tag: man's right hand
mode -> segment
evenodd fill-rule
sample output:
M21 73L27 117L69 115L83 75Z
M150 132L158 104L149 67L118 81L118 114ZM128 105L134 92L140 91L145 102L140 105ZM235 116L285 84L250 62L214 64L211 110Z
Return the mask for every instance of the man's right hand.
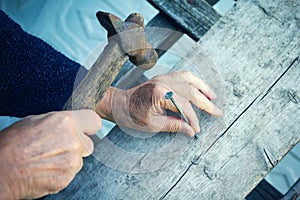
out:
M95 134L101 126L101 119L94 111L88 110L80 110L76 111L72 111L54 112L41 115L31 116L25 118L0 132L0 192L2 198L7 199L35 198L60 191L68 185L82 167L83 163L82 157L86 157L92 153L94 146L92 141L87 135Z

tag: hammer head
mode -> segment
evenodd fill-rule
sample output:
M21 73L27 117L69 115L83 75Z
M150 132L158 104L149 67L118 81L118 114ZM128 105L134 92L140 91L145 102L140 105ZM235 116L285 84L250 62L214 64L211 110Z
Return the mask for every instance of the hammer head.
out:
M124 54L128 55L131 62L137 66L143 69L149 69L153 67L156 63L158 59L158 56L155 50L150 43L147 42L145 32L144 19L142 15L138 13L134 13L128 16L126 20L124 21L112 14L99 11L96 15L101 25L107 30L109 39L112 38L117 39L118 44L122 50Z

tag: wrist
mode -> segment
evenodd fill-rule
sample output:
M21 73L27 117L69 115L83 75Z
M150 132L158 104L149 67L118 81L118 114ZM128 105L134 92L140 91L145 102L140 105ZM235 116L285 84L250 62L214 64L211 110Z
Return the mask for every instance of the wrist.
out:
M106 119L110 121L115 122L115 120L113 114L113 110L112 110L114 105L118 105L118 106L122 107L122 103L125 99L126 102L126 96L123 90L113 87L109 87L107 91L105 92L104 96L101 100L101 101L97 103L96 108L96 112L101 118Z

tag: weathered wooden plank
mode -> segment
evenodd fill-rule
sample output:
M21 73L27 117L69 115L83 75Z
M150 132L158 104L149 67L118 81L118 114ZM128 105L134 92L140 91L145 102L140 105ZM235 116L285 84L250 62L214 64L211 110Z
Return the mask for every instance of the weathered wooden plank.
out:
M264 176L268 173L272 166L264 152L264 148L279 161L294 145L300 141L300 104L294 102L288 95L289 91L300 91L300 67L299 60L290 67L286 73L272 88L269 93L261 94L244 115L221 137L201 158L199 165L191 167L190 169L171 193L169 194L167 199L172 199L179 195L185 196L185 199L241 199L247 195Z
M52 199L58 198L93 199L158 199L170 190L168 197L180 198L183 194L187 196L195 191L194 196L198 195L199 188L195 186L203 174L203 162L196 167L190 163L192 157L207 154L208 156L213 144L218 144L217 140L224 137L233 126L239 122L238 118L243 116L260 95L266 93L271 86L287 69L290 64L299 56L299 35L298 31L299 26L296 5L287 5L281 1L269 2L271 6L260 5L256 2L250 2L242 1L237 7L224 18L216 24L202 40L202 48L211 58L206 57L199 47L193 48L193 53L187 56L188 60L196 66L202 66L204 77L209 82L208 76L212 73L211 68L206 66L215 65L214 70L219 71L219 77L214 73L214 80L224 79L225 93L218 93L223 100L218 103L224 103L225 116L218 119L201 114L202 137L197 141L182 136L181 145L190 149L179 156L170 164L162 166L160 160L155 160L155 164L163 169L152 172L137 174L115 170L110 168L90 157L86 159L83 169L76 177L69 187L58 195L53 195L47 198ZM166 145L176 134L159 134L152 138L142 139L133 137L119 131L113 131L107 138L121 148L133 152L148 152ZM146 167L152 163L147 163L147 156L134 165L138 168ZM270 8L280 6L282 10L271 12L277 19L265 14ZM233 138L232 144L241 149L243 144L239 142L238 138ZM189 64L182 62L176 69L190 69ZM198 172L192 177L187 177L190 168ZM206 172L211 178L215 178L214 173L210 173L210 168L206 167ZM115 155L113 151L108 156L117 159L123 155ZM220 85L212 83L210 84L215 87ZM205 160L207 167L210 160ZM178 183L173 192L173 186ZM206 180L210 184L209 179L205 176ZM224 151L229 150L224 146ZM257 27L249 26L257 24ZM290 4L296 2L291 0ZM273 149L268 148L271 153ZM251 48L245 44L250 44Z
M206 52L211 58L217 69L225 68L222 72L225 79L226 87L226 92L231 91L232 94L226 93L226 98L228 103L225 107L225 122L227 126L223 133L217 133L212 129L208 129L207 131L214 134L208 136L204 135L203 140L203 146L197 146L200 159L205 159L208 163L212 157L206 158L205 152L209 153L213 150L219 154L218 159L214 165L218 162L218 166L215 172L219 174L219 166L226 161L232 162L226 152L231 152L230 156L235 155L232 151L241 149L248 140L238 135L228 136L234 138L229 142L232 152L227 143L222 143L223 146L214 147L215 142L213 138L222 139L229 132L231 127L239 124L239 130L234 130L241 134L246 131L245 126L258 125L257 121L250 121L251 118L257 119L255 114L250 117L248 121L241 121L237 119L229 125L226 119L236 116L238 118L251 111L251 109L259 99L269 92L271 87L291 65L293 62L294 72L294 81L297 76L299 77L299 66L295 67L299 58L300 47L299 42L300 38L299 31L299 14L297 11L300 7L299 2L295 1L284 2L276 1L258 1L254 2L242 1L239 5L222 19L210 30L208 35L204 36L201 42ZM214 197L218 199L227 198L231 199L240 198L246 195L246 189L250 190L257 183L261 180L267 171L267 169L260 166L247 173L241 173L241 176L230 174L233 171L239 172L239 168L247 168L245 164L241 167L237 160L230 168L225 168L234 179L228 179L226 183L227 187L213 184L207 179L210 169L204 165L196 166L192 174L188 171L168 197L171 199L179 195L183 195L188 199L196 198L204 199L213 197L210 194L217 193ZM274 145L271 149L271 152L275 152L277 159L281 156L295 143L299 140L299 126L295 126L299 120L299 106L294 111L294 115L287 115L289 120L284 122L287 124L276 122L284 119L279 119L270 122L269 127L280 124L277 129L287 130L285 126L292 126L290 135L286 135L286 138L281 138L284 142L281 150L273 151ZM247 164L254 165L262 161L245 155L245 160L241 155L238 160L242 161L248 160ZM297 91L299 87L296 82L291 82L287 87L292 87ZM267 139L265 142L272 139L272 134L269 134L261 136ZM207 185L214 185L215 188L221 188L212 190L206 189ZM266 114L269 118L278 115L277 111L275 114L262 113L262 115ZM236 110L243 111L242 106L245 110L241 114L235 115ZM268 102L264 105L274 106L275 102ZM263 174L259 178L254 172ZM224 171L220 179L225 179ZM264 106L258 108L264 111ZM245 109L245 105L249 105L249 107ZM219 34L222 28L223 33ZM228 185L233 185L230 189ZM249 153L252 149L249 147ZM228 194L228 196L220 196Z
M206 1L202 0L171 0L173 1L165 0L147 0L158 9L162 11L168 15L174 20L182 27L183 27L189 36L197 40L209 30L212 25L221 17Z

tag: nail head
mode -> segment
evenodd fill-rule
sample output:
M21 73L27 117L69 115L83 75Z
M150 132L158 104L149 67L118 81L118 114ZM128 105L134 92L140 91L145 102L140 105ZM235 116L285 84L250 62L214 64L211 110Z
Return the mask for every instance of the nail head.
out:
M191 163L194 165L198 165L200 162L200 157L198 156L196 156L191 159Z
M165 95L165 98L168 99L169 99L173 96L173 92L169 91L171 92L167 92Z

